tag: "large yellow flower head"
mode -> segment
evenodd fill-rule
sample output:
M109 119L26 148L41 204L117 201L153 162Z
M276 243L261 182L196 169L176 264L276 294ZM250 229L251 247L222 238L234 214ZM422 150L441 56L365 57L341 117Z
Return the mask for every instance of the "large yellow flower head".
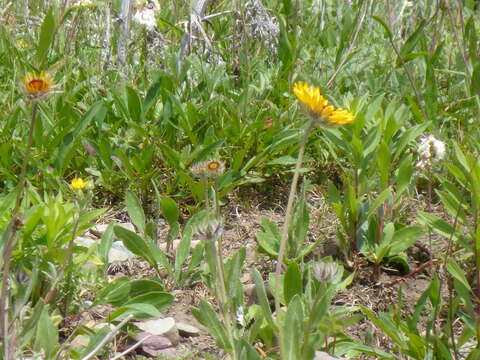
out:
M40 73L30 72L26 74L22 81L23 89L26 95L31 99L38 99L43 98L49 95L53 90L55 85L53 80L51 76L45 71L41 71Z
M334 126L339 126L352 123L354 119L354 115L349 111L341 109L337 109L332 105L328 105L328 101L322 96L319 88L304 82L298 82L294 84L293 92L298 99L308 110L311 116L319 120L323 125Z

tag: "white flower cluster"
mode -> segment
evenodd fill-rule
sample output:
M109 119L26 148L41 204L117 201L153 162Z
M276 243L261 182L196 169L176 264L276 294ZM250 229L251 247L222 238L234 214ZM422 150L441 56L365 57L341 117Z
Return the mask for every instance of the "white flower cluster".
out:
M278 36L280 31L278 22L275 16L271 15L271 11L262 4L261 0L250 0L245 3L244 7L245 27L246 25L247 34L251 37L256 38L261 40L272 55L276 55L276 52L278 40Z
M152 30L156 25L155 11L151 8L147 6L139 9L137 11L134 16L134 20L139 24L145 26L147 29Z
M420 138L420 142L418 148L418 152L420 160L416 164L417 169L422 170L430 168L437 162L445 158L446 147L445 143L437 139L432 135L428 135Z

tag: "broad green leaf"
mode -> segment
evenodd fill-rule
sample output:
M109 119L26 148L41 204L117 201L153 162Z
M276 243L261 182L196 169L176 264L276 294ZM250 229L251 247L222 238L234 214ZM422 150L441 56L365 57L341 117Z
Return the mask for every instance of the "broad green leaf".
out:
M103 303L107 303L111 304L115 306L119 306L127 301L130 293L131 287L129 279L126 277L122 277L115 280L99 291L97 294L95 303L98 304Z
M134 297L144 294L152 292L163 292L165 289L163 285L159 281L151 280L134 280L130 282L130 291L129 296L133 298Z
M406 250L415 243L418 238L422 233L422 228L414 226L407 227L407 226L395 231L392 240L390 243L390 248L387 256L393 256L398 254Z
M133 297L131 297L123 306L134 304L148 304L153 306L160 312L164 310L170 306L173 302L173 297L170 293L155 291L151 291L153 292L149 292Z
M148 262L155 268L157 268L157 264L156 257L153 256L151 249L145 241L145 240L135 233L131 231L120 226L115 226L114 231L115 235L122 241L126 248L132 252L136 255L139 256Z

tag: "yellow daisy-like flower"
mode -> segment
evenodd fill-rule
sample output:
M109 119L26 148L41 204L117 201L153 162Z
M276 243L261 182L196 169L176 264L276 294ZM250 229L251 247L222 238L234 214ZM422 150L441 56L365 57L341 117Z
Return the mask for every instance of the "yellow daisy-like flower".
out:
M75 191L79 190L83 190L87 185L88 183L82 179L80 178L73 178L70 184L71 189Z
M53 90L55 85L53 80L51 76L45 71L41 71L40 73L30 72L26 74L22 81L23 89L28 98L34 99L38 99L43 98L49 95Z
M341 109L337 109L332 105L328 105L328 100L322 96L319 88L304 82L296 82L293 89L295 95L302 104L307 108L309 112L314 118L318 118L323 125L334 126L338 126L352 123L354 119L354 115L349 111Z

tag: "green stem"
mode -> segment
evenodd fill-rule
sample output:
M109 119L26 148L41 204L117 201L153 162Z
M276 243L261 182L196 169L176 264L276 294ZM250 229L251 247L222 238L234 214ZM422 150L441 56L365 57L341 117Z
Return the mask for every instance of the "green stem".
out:
M15 242L15 235L17 231L21 226L20 209L23 198L26 185L26 176L28 164L30 160L31 150L33 142L33 135L36 123L38 108L38 102L33 104L31 123L30 121L29 135L25 152L19 180L15 205L12 214L12 219L7 229L8 234L6 243L3 254L3 272L0 296L0 328L3 341L5 354L4 359L9 360L11 359L9 351L8 316L7 302L8 294L8 285L10 273L11 260Z
M308 138L314 127L316 122L314 119L311 119L305 131L301 142L290 190L281 237L280 246L277 261L275 275L275 308L278 319L281 307L280 300L280 291L282 267L283 262L286 250L289 228L290 227L293 205L296 194L297 186L300 174L300 170L302 165L305 149L308 139ZM283 331L282 326L279 326L280 332L280 354L282 355L285 350L283 347Z

